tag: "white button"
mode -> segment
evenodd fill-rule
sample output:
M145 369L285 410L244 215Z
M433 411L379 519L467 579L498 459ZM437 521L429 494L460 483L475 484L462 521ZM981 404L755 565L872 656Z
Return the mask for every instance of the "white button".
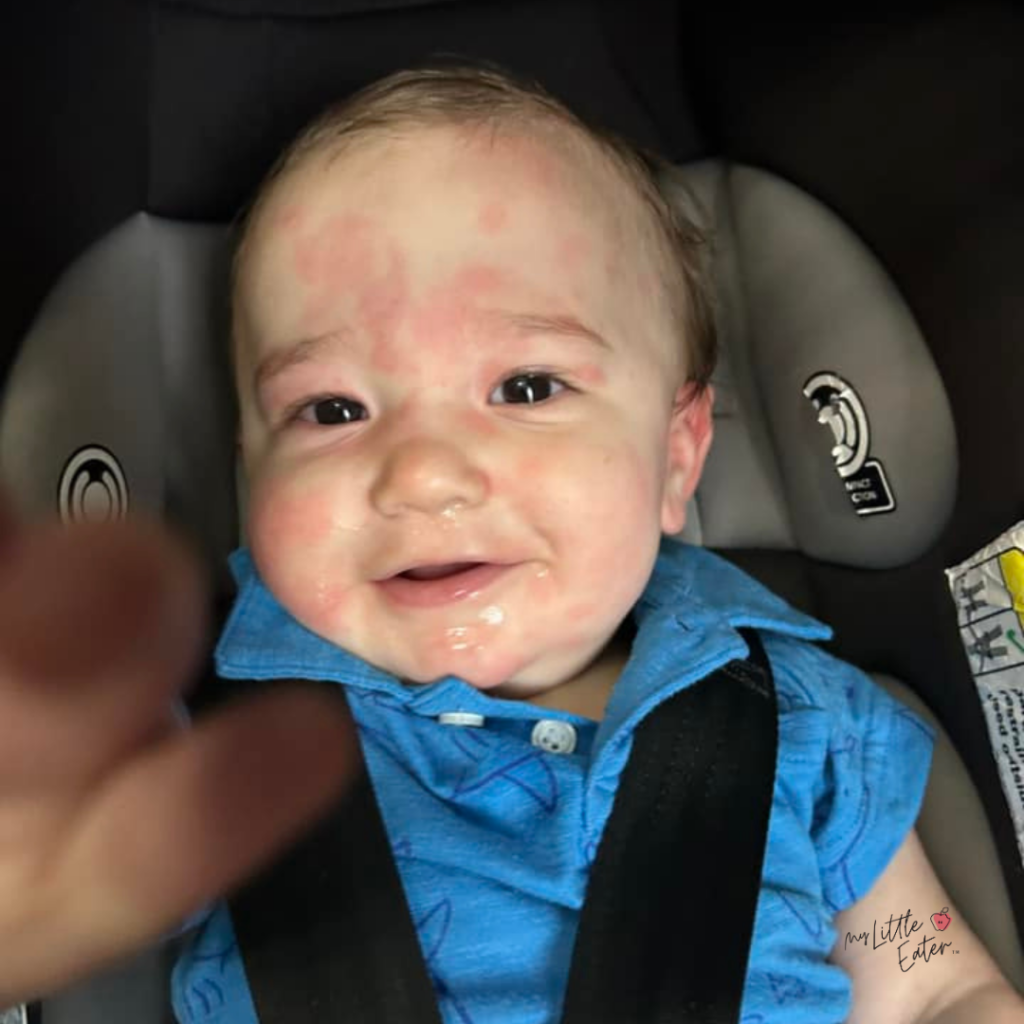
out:
M459 726L480 727L484 725L486 720L484 716L476 713L464 712L449 712L438 715L438 722L442 724Z
M576 729L570 723L559 720L539 720L532 730L531 741L534 745L551 753L570 754L575 750L577 741Z

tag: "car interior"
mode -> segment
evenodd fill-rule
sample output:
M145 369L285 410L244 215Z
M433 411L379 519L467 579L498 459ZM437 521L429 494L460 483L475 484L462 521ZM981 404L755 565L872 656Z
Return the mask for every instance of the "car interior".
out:
M231 226L280 148L322 106L391 71L438 54L482 58L535 78L579 112L671 160L665 188L708 229L722 350L716 378L715 442L682 539L713 549L836 631L828 649L862 668L935 727L939 735L918 831L949 895L1015 988L1024 992L1024 842L1000 774L946 573L1024 518L1024 262L1024 9L1011 2L976 2L751 10L725 0L181 0L41 1L5 12L0 47L8 79L7 156L0 167L6 206L5 301L0 307L0 478L24 514L77 520L153 512L187 534L210 567L221 613L231 602L226 556L239 542L245 495L237 480L226 339ZM167 980L174 942L142 953L9 1019L56 1024L164 1024L172 1021Z

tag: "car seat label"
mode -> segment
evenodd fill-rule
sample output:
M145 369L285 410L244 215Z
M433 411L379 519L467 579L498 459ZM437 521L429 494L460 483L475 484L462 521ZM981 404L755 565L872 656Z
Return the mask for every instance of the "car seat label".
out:
M870 426L864 405L858 393L848 381L832 372L814 374L804 385L803 392L817 410L819 423L830 428L834 444L831 451L836 470L842 481L854 511L860 516L892 512L897 506L882 463L877 459L870 458Z
M945 571L956 606L961 637L984 711L989 737L1005 797L1011 812L1020 853L1024 861L1024 521L961 564Z

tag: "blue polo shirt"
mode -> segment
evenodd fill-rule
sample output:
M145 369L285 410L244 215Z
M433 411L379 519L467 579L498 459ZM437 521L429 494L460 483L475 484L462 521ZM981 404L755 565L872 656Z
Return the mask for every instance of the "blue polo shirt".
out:
M589 872L637 723L662 701L748 651L737 628L758 628L774 669L779 715L778 762L766 853L741 1012L742 1024L825 1024L845 1021L851 1008L850 978L826 959L835 942L834 915L866 894L911 830L922 802L935 737L931 727L858 670L829 656L812 642L829 638L830 629L796 611L733 566L709 552L665 538L648 585L632 612L637 629L632 653L600 723L564 712L489 696L453 676L414 689L304 629L280 606L263 585L246 550L235 551L230 561L240 591L215 655L220 676L245 679L308 678L344 684L445 1024L552 1024L559 1020L575 933ZM191 935L172 975L172 1000L179 1024L258 1024L227 906L220 904ZM680 926L700 937L700 922L681 921Z

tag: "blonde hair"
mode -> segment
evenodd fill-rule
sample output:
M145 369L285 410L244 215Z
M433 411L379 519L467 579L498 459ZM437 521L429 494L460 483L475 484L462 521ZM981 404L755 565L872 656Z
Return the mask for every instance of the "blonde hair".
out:
M356 142L387 133L430 126L532 127L543 123L568 129L602 158L639 200L656 253L655 259L676 330L681 334L686 348L688 377L701 391L708 386L718 358L713 293L707 266L707 236L667 195L660 181L673 173L670 165L660 155L635 145L603 127L587 122L534 81L522 79L488 62L468 63L461 59L427 64L390 74L326 109L298 134L272 165L236 225L237 239L231 270L232 297L245 259L252 228L273 191L275 183L317 154L336 156ZM684 188L676 176L673 189Z

